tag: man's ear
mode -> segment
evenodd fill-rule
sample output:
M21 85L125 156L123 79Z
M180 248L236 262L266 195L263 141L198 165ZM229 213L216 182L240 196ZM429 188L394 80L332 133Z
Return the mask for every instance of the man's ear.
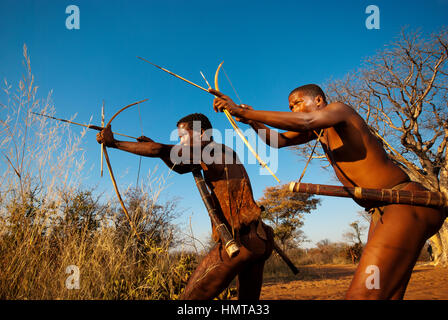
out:
M317 95L314 100L315 100L315 103L319 106L324 104L324 100L322 96L318 95Z
M202 142L203 138L207 138L208 137L207 134L206 130L205 130L201 128L201 133L200 137Z
M214 129L209 129L205 130L201 128L201 136L200 134L201 141L213 141L213 137L212 130Z

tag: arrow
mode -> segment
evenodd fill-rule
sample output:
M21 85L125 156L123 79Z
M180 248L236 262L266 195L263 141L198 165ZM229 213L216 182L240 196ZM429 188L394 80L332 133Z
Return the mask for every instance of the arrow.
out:
M48 115L31 112L32 113L36 115L43 116L52 119L68 123L76 125L85 127L91 129L99 131L101 131L105 128L101 126L92 125L88 125L64 119L53 117ZM138 138L127 135L119 133L113 132L112 133L114 134L137 140L137 139Z

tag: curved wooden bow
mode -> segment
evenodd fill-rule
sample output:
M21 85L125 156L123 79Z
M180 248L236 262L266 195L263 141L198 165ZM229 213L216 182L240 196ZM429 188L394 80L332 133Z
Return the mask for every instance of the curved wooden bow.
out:
M258 161L263 167L267 169L274 178L280 183L280 181L271 170L267 165L258 155L246 139L230 114L225 108L223 113L225 113L232 126L243 141ZM206 92L211 93L210 91L174 73L149 61L140 57L136 57L168 73L173 76L186 82ZM219 72L222 66L223 62L219 65L215 75L215 89L219 91L218 82L218 78ZM201 74L205 80L205 78L201 71Z
M101 146L101 152L100 173L101 179L103 176L103 161L104 147L104 143L102 143ZM103 99L101 114L101 126L104 127L105 120L104 109L104 101Z
M119 201L127 219L137 238L141 243L142 240L139 234L135 225L132 221L126 208L119 191L117 185L113 172L110 162L106 147L104 147L104 154L106 162L112 182ZM121 109L113 115L107 124L106 127L110 125L113 120L123 111L135 105L137 105L148 100L149 99L146 99L139 101L126 106Z
M266 168L273 177L280 183L280 181L265 162L262 160L250 144L244 136L234 119L227 109L224 109L223 111L227 118L238 135L243 141L248 148L255 157L262 167ZM218 67L215 74L214 82L215 86L215 90L219 91L218 80L220 70L224 62L221 62Z

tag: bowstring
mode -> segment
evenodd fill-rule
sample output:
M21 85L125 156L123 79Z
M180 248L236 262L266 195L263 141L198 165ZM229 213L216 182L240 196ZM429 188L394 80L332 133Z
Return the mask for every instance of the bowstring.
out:
M224 164L224 168L226 175L226 182L228 199L229 213L231 221L230 220L232 231L232 237L235 238L235 232L233 216L232 209L230 191L229 181L228 168L226 163ZM206 83L210 90L211 87L204 74L203 74L201 70L200 73L202 77Z
M323 129L321 129L318 135L316 131L313 132L316 134L317 138L315 143L313 147L310 155L308 158L305 166L298 181L298 183L300 183L304 176L308 166L314 154L317 144L320 140L320 138L323 133ZM240 103L241 105L242 103L242 102L232 82L226 72L223 66L223 71L228 81L237 97Z
M242 101L239 96L234 86L233 85L233 84L227 74L223 66L222 68L224 73L234 92L236 95L241 105L242 103Z
M230 114L225 112L227 110L224 110L228 119L234 128L237 133L241 133L240 137L243 141L246 140L246 144L250 151L251 148L254 154L255 158L259 161L260 165L269 171L274 178L280 183L280 181L271 170L263 160L259 157L257 153L250 145L247 141L242 135L242 133L240 129L233 118ZM242 101L239 96L224 68L222 68L227 79L238 99L240 103L240 107L242 105Z
M320 140L320 138L323 133L323 129L321 129L318 135L315 130L314 132L317 136L317 137L316 141L308 158L305 166L298 181L298 183L300 183L305 174L305 173L310 162L315 151L317 144Z

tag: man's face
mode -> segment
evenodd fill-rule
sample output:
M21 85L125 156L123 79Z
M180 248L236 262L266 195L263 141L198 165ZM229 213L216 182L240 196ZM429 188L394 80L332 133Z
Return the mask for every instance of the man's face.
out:
M201 133L194 131L190 128L188 123L180 123L178 126L178 133L180 140L180 144L183 145L191 145L200 144L201 142Z
M292 112L310 112L316 110L317 106L317 97L312 97L308 95L305 95L303 92L299 91L294 93L289 96L289 107Z

